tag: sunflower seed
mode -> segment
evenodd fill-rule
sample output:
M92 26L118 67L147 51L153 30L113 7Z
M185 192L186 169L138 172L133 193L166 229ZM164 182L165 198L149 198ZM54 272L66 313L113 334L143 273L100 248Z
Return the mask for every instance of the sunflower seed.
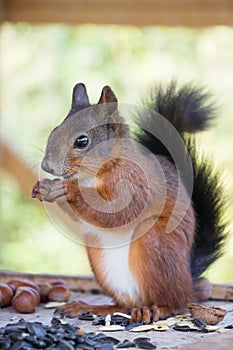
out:
M152 325L142 325L135 327L131 329L130 328L130 332L140 332L149 331L154 329L154 326Z
M231 324L224 327L227 329L233 329L233 324Z
M142 325L142 322L138 323L136 323L127 325L125 328L126 330L130 331L131 329L136 327Z
M105 326L103 326L99 327L99 331L118 331L125 330L125 327L124 326L116 325L111 325L107 327Z
M156 331L166 331L170 329L169 327L165 325L160 325L162 326L154 326L153 330L154 329Z
M117 339L113 337L107 336L105 337L105 341L106 341L114 345L118 344L120 341Z
M187 325L185 325L181 326L177 325L172 328L177 331L181 331L185 332L190 331L190 327Z
M117 345L116 348L126 348L135 347L135 344L129 340L125 339L127 340L125 340Z
M193 323L194 321L194 323L199 329L203 329L207 326L206 322L205 322L200 319L194 318Z
M210 325L206 325L205 330L208 332L213 332L219 330L219 327L217 326Z
M148 337L138 337L134 339L133 342L137 345L138 342L143 341L150 341L150 338Z
M45 304L44 307L44 308L48 309L57 308L61 306L65 305L65 302L49 302Z
M129 315L124 313L118 312L116 312L112 315L116 316L120 316L123 317L127 319L131 319L131 315Z
M138 342L137 341L137 345L136 343L137 347L138 347L142 349L156 349L156 345L154 345L148 341L142 340Z
M105 318L105 325L106 327L110 326L111 322L111 316L112 315L108 314L107 315Z
M95 319L94 315L88 312L86 313L81 314L78 318L79 320L92 321Z
M3 350L8 350L11 346L11 340L9 339L0 339L0 349Z

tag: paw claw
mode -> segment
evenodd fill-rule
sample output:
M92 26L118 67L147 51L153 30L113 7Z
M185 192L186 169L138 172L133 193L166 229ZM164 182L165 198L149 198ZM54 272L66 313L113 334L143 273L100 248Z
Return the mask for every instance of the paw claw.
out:
M130 323L138 323L143 322L144 324L148 324L152 322L158 321L159 319L163 319L173 315L173 313L170 307L159 307L156 305L149 306L151 307L144 306L141 308L135 308L131 309L131 319Z

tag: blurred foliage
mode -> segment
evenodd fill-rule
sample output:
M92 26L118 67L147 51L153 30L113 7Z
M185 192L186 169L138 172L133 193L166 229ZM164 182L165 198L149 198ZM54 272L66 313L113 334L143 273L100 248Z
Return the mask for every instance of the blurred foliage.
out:
M232 232L233 204L233 192L232 188L233 178L233 99L233 28L217 27L203 29L156 27L136 28L138 27L84 25L80 26L59 25L39 26L20 23L15 25L3 24L1 31L1 137L14 148L33 170L38 171L47 137L50 131L62 120L69 110L73 84L80 82L85 82L91 101L96 102L104 85L111 85L121 102L138 104L154 83L169 81L172 77L184 82L192 80L205 86L215 95L219 106L219 120L213 129L200 135L200 142L205 150L210 153L216 166L223 174L223 180L229 202L229 208L226 214ZM1 268L35 272L64 273L89 273L90 269L83 247L77 245L60 234L41 209L33 204L29 194L22 194L17 185L8 175L2 172L1 183L1 242L0 260ZM224 282L233 281L233 240L232 235L226 246L226 253L207 273L213 281Z

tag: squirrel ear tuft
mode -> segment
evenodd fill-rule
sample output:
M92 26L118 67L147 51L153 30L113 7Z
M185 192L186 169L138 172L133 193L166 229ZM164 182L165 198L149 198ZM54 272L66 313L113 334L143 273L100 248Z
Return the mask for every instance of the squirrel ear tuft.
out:
M90 106L89 100L86 89L85 85L81 83L79 83L75 85L73 89L72 102L72 109L75 109L80 110L86 108Z
M109 86L105 86L102 90L102 92L100 98L98 102L98 104L109 103L114 103L118 102L118 101L115 95Z

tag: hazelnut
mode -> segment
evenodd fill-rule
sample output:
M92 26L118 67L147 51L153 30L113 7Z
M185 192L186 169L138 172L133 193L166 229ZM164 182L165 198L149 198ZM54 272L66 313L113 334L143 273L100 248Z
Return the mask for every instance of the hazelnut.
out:
M4 283L0 283L0 307L2 307L10 305L12 298L14 294L14 290L11 287Z
M34 289L39 293L40 291L38 285L28 280L17 278L15 278L13 279L8 282L8 285L13 286L16 290L19 287L24 286L29 287Z
M36 307L39 303L40 299L40 297L37 291L33 288L25 286L21 286L17 288L16 293L12 300L12 305L15 309L17 312L24 313L31 313L35 312L36 308Z
M54 301L59 302L68 301L68 300L70 296L70 292L67 286L66 286L62 284L57 284L52 286L49 292L48 297L50 301Z
M49 300L48 295L51 288L52 287L51 284L44 282L43 283L39 283L38 285L40 290L40 301L43 302L48 302Z
M63 285L67 287L68 287L66 282L64 280L56 279L58 280L53 280L51 283L52 286L59 285Z

